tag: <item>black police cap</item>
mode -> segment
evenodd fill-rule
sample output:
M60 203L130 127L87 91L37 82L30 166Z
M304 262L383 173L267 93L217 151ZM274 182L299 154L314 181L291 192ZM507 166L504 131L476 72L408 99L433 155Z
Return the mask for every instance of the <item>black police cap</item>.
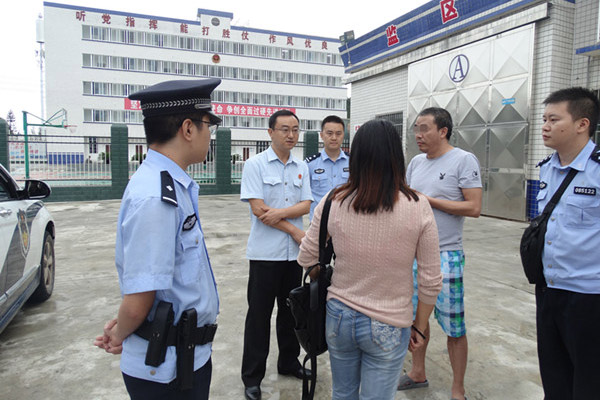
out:
M221 83L221 79L215 78L206 78L208 79L188 80L175 80L162 82L148 87L145 89L129 95L129 99L134 100L139 100L144 117L160 116L193 113L199 111L205 112L209 115L211 123L218 124L223 120L211 112L212 107L210 95L215 88Z

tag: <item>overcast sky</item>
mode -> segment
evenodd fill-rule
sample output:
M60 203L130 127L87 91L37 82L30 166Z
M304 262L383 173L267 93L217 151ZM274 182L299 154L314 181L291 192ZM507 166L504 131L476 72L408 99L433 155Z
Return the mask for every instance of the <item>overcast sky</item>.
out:
M156 1L140 0L95 0L65 1L56 0L57 3L76 5L80 6L190 20L196 20L197 8L203 8L233 13L232 25L334 38L337 38L346 31L353 30L357 38L424 4L428 0L380 0L356 2L338 2L318 0L308 0L292 2L270 1L231 0L217 3L211 2L183 0ZM38 0L9 0L4 2L0 20L0 118L6 118L8 111L12 109L16 116L18 129L22 131L22 110L27 111L35 115L41 115L39 60L36 56L36 50L40 48L36 41L35 27L38 16L43 13L43 2ZM47 117L58 110L46 110Z

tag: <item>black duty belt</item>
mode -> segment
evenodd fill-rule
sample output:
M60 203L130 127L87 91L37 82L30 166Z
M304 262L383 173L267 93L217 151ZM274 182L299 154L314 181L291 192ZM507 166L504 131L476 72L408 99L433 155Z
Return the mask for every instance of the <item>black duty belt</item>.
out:
M201 327L192 328L190 335L191 343L198 345L203 345L213 341L217 330L217 324L208 324ZM158 335L161 333L153 332L152 322L145 320L142 324L135 332L135 334L149 341L153 338L153 334ZM167 334L166 343L167 346L177 346L178 330L177 326L171 325L168 330Z

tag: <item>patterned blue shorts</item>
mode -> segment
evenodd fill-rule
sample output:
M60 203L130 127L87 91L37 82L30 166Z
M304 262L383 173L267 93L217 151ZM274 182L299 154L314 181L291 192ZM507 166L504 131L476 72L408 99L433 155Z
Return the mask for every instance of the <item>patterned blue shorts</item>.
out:
M456 251L440 251L441 265L441 270L443 277L443 286L436 302L434 314L440 326L447 336L454 337L460 337L466 334L466 330L464 314L464 296L463 273L465 261L464 253L461 249ZM413 273L414 291L412 300L413 304L413 318L416 314L418 298L417 291L417 265L416 260L413 264Z

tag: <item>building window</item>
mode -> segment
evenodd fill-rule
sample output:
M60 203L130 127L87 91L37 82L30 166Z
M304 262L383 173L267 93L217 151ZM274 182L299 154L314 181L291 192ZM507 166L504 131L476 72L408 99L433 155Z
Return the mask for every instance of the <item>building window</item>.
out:
M600 4L598 7L598 16L597 31L597 35L596 40L599 41L600 41Z
M400 137L401 138L402 138L403 126L403 112L398 112L400 113L396 113L384 114L376 116L377 119L382 119L387 120L392 123Z
M268 141L257 141L256 144L256 152L257 154L264 151L270 146L270 142Z
M98 153L97 141L97 137L88 137L88 151L90 154L94 154Z

